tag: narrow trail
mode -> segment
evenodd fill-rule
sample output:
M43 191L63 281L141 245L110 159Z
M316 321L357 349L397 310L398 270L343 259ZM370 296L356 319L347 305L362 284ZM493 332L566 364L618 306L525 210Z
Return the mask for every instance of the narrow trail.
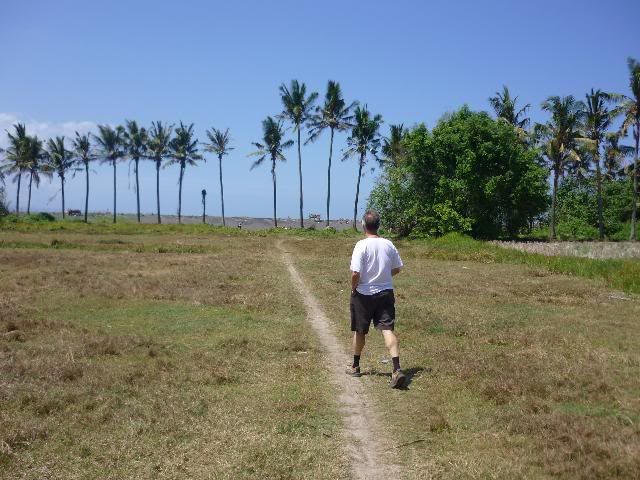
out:
M338 402L345 429L346 448L351 460L354 477L360 479L394 479L400 477L399 467L387 461L389 454L385 452L391 444L387 438L382 436L378 421L379 415L374 409L367 396L360 379L345 375L344 370L351 359L347 355L330 329L330 324L320 305L295 267L291 254L287 251L280 239L277 244L295 287L301 295L307 311L306 319L313 328L325 351L332 382L339 391Z

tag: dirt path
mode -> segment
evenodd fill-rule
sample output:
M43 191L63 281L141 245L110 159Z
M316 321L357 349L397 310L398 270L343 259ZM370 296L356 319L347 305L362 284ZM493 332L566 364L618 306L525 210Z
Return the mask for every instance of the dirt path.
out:
M340 345L336 337L330 330L329 322L322 309L294 265L292 257L280 240L277 244L282 252L282 258L288 269L294 285L302 297L307 311L307 319L313 328L325 350L328 365L330 369L332 381L339 391L338 403L345 427L345 436L348 453L350 455L354 477L360 479L394 479L400 477L399 468L389 462L387 450L391 444L380 432L378 417L367 397L360 379L350 377L344 374L344 370L351 360Z

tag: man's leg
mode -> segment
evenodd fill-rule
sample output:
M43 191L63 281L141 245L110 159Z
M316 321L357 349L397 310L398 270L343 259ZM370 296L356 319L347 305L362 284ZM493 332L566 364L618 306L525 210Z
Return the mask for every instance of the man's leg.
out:
M384 338L385 345L389 351L392 358L399 357L399 344L396 336L393 330L381 330Z
M358 332L354 332L352 343L353 351L353 355L354 357L352 366L355 368L359 367L359 362L362 351L365 345L366 339L366 335Z
M382 330L385 344L389 351L392 358L393 366L391 381L392 388L402 388L406 382L406 378L400 369L399 352L398 340L393 330Z

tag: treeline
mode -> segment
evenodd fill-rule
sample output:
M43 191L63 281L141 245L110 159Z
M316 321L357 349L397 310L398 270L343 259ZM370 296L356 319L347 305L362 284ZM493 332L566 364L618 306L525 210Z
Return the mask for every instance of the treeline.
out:
M527 115L530 105L518 106L518 97L512 97L507 87L489 99L497 119L483 112L472 112L467 107L443 117L430 132L423 124L406 131L402 125L392 126L390 136L384 143L383 152L386 160L384 170L371 195L370 205L380 211L387 228L401 235L439 235L453 231L468 233L479 238L513 237L531 233L535 225L540 232L548 229L549 238L607 238L637 240L638 178L638 147L640 135L640 63L633 59L628 59L630 95L591 90L582 101L570 96L550 96L540 106L550 116L546 122L532 125ZM623 145L622 141L631 132L635 147ZM549 173L553 185L549 194ZM625 162L633 155L633 163ZM624 230L630 223L630 232Z
M180 122L178 126L157 121L146 128L133 121L126 121L124 126L99 125L97 132L77 133L71 142L62 135L44 141L33 135L29 135L24 124L18 123L8 133L8 147L4 150L0 170L0 181L10 176L17 185L15 210L18 218L20 214L20 194L23 182L28 180L27 213L31 211L32 188L37 188L42 178L57 176L61 186L61 213L65 218L65 182L70 173L81 169L85 174L85 191L84 222L88 220L90 189L90 164L96 160L109 164L113 170L113 222L117 222L117 165L124 160L131 160L134 166L137 218L140 223L140 192L139 167L141 161L153 161L156 172L156 204L157 222L161 224L160 169L168 165L179 166L178 219L181 224L182 200L182 186L187 167L196 165L206 153L217 156L222 220L225 226L223 168L223 158L233 150L229 129L210 128L206 131L207 141L201 143L194 134L194 125ZM261 142L251 142L257 150L249 155L258 157L252 165L251 170L266 161L270 164L273 184L273 223L277 227L277 197L276 164L286 159L285 150L297 144L299 183L299 203L300 227L304 226L302 146L317 140L325 130L330 133L327 179L326 222L329 227L331 191L331 170L335 133L349 132L342 154L343 161L354 156L358 161L358 177L356 187L353 225L355 229L362 171L369 155L376 157L381 140L380 129L382 117L371 113L357 102L346 103L338 82L328 81L323 104L317 105L318 93L308 92L305 83L294 80L288 85L282 84L279 89L283 109L279 114L267 117L262 123L263 136ZM291 127L297 141L286 138L287 126ZM202 190L203 208L206 191Z

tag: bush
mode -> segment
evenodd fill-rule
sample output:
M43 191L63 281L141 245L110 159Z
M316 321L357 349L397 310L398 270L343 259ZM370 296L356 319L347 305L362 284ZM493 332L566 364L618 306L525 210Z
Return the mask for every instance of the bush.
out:
M47 223L56 221L55 217L49 213L45 212L41 212L36 214L15 216L15 214L11 214L4 217L3 221L9 223L18 223L18 222L34 224L43 223Z
M595 179L591 176L579 179L572 177L566 177L562 182L558 190L558 234L561 239L572 240L598 239L597 191ZM626 178L616 180L604 180L602 184L603 210L603 219L605 234L609 239L619 239L623 235L631 216L632 194L631 184Z

